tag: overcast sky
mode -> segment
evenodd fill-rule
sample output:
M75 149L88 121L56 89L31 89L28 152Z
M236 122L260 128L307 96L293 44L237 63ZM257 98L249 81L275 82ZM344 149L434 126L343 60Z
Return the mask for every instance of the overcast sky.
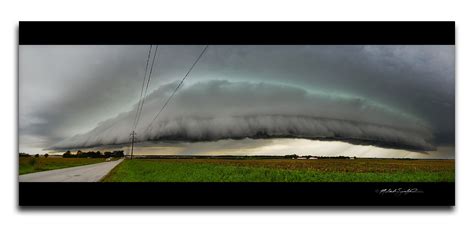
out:
M205 46L179 46L159 46L148 93L143 109L143 116L137 128L139 140L150 140L160 138L179 138L185 140L215 140L233 137L250 137L262 132L273 135L305 137L330 137L359 138L371 141L401 144L426 150L451 147L450 151L454 156L454 81L454 46L353 46L210 46L158 120L152 119ZM19 115L20 152L40 153L43 148L103 145L127 141L141 89L149 46L24 46L20 46Z

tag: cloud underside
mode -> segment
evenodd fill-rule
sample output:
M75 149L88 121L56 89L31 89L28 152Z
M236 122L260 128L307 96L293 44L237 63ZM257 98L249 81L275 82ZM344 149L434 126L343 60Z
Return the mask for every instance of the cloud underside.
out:
M183 141L187 142L214 141L225 139L301 138L319 140L332 140L348 142L354 144L372 145L382 147L423 151L435 149L429 142L432 136L429 126L421 120L407 113L378 104L365 98L309 91L301 88L278 84L220 81L213 80L182 87L162 115L157 120L151 121L177 83L165 85L153 92L146 98L140 122L136 129L137 141ZM66 139L56 144L48 149L67 149L93 147L129 143L129 137L136 111L132 110L105 121L89 132Z

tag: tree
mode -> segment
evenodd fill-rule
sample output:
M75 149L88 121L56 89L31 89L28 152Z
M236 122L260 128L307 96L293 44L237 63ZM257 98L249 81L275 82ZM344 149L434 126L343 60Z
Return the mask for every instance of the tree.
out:
M19 156L22 157L29 157L32 155L25 153L19 153Z
M112 153L112 157L124 157L124 151L122 150L118 150L120 151L113 151Z
M49 154L48 155L47 153L43 155L45 156L43 157L48 158Z
M104 152L104 157L107 158L111 157L112 155L112 153L110 152Z
M292 159L297 159L298 157L298 155L294 154L290 155L286 155L283 157L287 158Z
M82 155L88 158L95 158L95 152L91 151L87 152Z
M65 152L62 156L64 158L70 158L72 155L70 151L69 150Z
M81 150L78 150L76 153L76 157L82 157L83 155Z
M39 156L39 154L37 154L33 157L38 158Z

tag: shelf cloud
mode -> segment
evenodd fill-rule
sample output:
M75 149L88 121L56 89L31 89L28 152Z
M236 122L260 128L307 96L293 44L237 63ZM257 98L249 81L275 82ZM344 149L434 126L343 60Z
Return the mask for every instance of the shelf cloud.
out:
M281 84L267 83L233 82L225 80L209 80L182 87L166 110L154 121L156 114L178 83L176 82L162 86L146 97L141 120L136 129L137 141L163 140L170 141L211 141L223 139L262 138L301 138L325 140L337 140L360 144L366 144L385 147L418 150L433 150L434 146L429 142L432 138L431 125L408 113L379 104L363 97L309 91L299 87ZM91 147L114 144L124 144L129 142L129 134L136 111L131 110L101 123L89 132L71 137L53 145L50 149Z

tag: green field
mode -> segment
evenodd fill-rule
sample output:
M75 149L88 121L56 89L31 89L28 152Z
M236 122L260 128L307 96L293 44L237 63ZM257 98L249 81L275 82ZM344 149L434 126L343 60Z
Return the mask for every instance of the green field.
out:
M125 160L108 174L102 181L107 182L454 182L455 177L454 170L454 160L408 160L374 159L337 160L333 159L319 160L292 160L288 159L270 160L236 160L214 159L190 159L156 160L136 159L134 160Z
M105 161L105 158L72 158L50 157L46 158L42 157L34 158L36 157L19 157L19 175L30 173L58 169L77 166L97 163Z

